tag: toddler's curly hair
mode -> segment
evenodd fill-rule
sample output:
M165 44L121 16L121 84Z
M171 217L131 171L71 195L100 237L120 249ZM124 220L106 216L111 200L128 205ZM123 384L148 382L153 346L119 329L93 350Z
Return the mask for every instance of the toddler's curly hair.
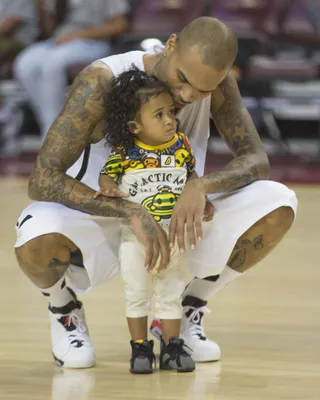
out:
M168 86L155 77L139 69L133 65L131 69L126 71L115 77L110 82L109 89L105 96L106 110L106 119L108 130L106 137L108 143L113 147L122 146L126 148L134 147L134 136L129 129L128 122L136 119L142 105L148 102L151 98L156 97L163 93L170 93Z

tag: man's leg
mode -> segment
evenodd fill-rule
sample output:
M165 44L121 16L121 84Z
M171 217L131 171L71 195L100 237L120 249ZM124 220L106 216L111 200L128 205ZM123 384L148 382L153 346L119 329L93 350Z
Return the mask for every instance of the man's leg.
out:
M238 240L231 254L227 264L221 273L217 275L213 275L202 279L194 278L187 287L184 293L183 305L185 310L183 324L184 337L187 337L186 342L192 344L195 349L193 355L194 361L214 361L220 358L216 343L206 338L202 325L203 312L209 298L229 284L230 282L243 275L244 272L255 265L271 252L271 251L281 240L292 225L294 218L294 214L292 209L288 207L282 207L273 211L261 219L245 232Z
M51 334L53 349L53 355L57 365L69 368L85 368L92 367L95 362L95 353L88 334L88 330L85 321L82 303L78 301L75 294L66 284L66 272L69 266L71 257L79 251L75 245L67 238L62 235L55 233L43 235L29 241L22 246L15 249L16 256L20 266L23 271L49 301L49 307L51 326Z
M191 269L195 276L200 277L193 279L187 287L183 295L184 317L182 321L182 334L189 339L194 349L193 357L195 361L213 361L219 359L216 349L217 344L207 339L203 329L203 315L208 299L261 260L280 242L292 225L297 205L296 197L293 191L278 183L270 181L259 181L225 196L211 197L215 208L215 215L208 236L198 243L196 250L190 253Z
M244 272L251 268L264 258L278 245L290 228L294 220L294 213L291 207L280 207L259 220L239 238L230 256L226 266L220 274L207 277L203 279L196 278L190 283L183 296L191 295L197 297L201 294L200 298L206 302L211 296L219 291L233 280L243 275Z
M208 243L203 247L204 252L197 254L201 261L201 255L208 267L210 258L215 259L217 264L211 269L213 273L204 278L206 267L202 270L201 279L196 278L189 284L184 293L183 304L185 308L184 328L187 333L193 333L195 323L203 330L197 335L188 335L196 342L194 356L195 360L202 361L209 354L215 343L207 339L203 329L202 318L203 314L201 310L210 297L222 289L235 279L242 276L244 272L255 265L270 253L280 242L292 225L297 207L297 200L294 192L279 183L267 181L259 181L215 202L217 214L212 223L216 229L214 234L208 238ZM191 309L195 316L187 317ZM234 236L232 231L236 232L237 240L233 241ZM198 267L201 272L201 263ZM231 252L225 251L230 248Z
M93 285L107 281L119 272L119 262L118 257L120 238L120 227L119 220L91 216L82 212L68 208L58 203L40 202L34 202L23 211L16 224L17 240L15 244L17 258L21 268L49 301L49 309L53 354L58 365L73 368L82 368L93 367L95 360L95 352L89 337L82 304L71 289L66 287L65 273L69 279L73 289L79 294L88 291Z
M39 289L44 289L52 286L64 276L69 266L71 253L77 250L77 248L68 238L56 233L43 235L31 240L22 246L15 249L16 256L19 264L22 270Z

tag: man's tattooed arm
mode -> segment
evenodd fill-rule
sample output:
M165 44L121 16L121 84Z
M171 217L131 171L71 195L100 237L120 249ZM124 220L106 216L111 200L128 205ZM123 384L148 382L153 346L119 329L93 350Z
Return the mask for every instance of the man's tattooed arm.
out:
M234 155L234 159L219 171L214 172L202 178L207 193L218 193L231 191L239 188L258 180L268 178L270 169L267 155L247 109L244 105L235 79L230 73L212 95L212 103L211 110L214 121L219 131L221 136L226 142Z
M109 199L105 197L93 198L95 191L66 174L66 172L80 156L87 145L94 140L92 136L95 128L103 118L106 111L104 97L109 81L112 76L111 71L104 66L98 65L89 66L77 76L69 92L66 102L59 115L51 127L36 160L29 182L29 197L34 200L60 203L72 208L94 215L117 217L129 217L140 213L140 217L144 210L140 206L122 199ZM103 132L100 137L95 139L95 141L103 138Z

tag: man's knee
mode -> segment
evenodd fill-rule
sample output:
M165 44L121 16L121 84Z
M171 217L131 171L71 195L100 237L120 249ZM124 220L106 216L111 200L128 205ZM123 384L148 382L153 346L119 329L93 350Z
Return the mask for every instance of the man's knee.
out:
M283 206L276 209L272 212L266 217L266 223L269 225L274 226L279 228L285 232L289 230L294 221L295 215L295 214L294 210L290 207L286 206Z
M239 238L228 260L227 265L238 272L243 272L250 268L265 257L283 238L290 228L294 220L294 210L290 207L286 206L282 206L274 210L254 224L254 225Z
M19 263L21 267L30 266L41 268L46 268L50 261L59 253L65 249L67 253L74 250L69 247L66 242L66 238L58 233L52 233L37 237L29 241L22 246L16 249L16 255Z

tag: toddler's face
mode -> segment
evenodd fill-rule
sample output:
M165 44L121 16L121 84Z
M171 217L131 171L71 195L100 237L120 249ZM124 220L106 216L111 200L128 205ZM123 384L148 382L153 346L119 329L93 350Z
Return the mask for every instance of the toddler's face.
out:
M174 105L172 97L169 93L163 93L156 97L153 97L145 104L141 108L139 115L139 131L136 135L139 140L146 144L154 146L165 143L171 140L176 132L177 124Z

